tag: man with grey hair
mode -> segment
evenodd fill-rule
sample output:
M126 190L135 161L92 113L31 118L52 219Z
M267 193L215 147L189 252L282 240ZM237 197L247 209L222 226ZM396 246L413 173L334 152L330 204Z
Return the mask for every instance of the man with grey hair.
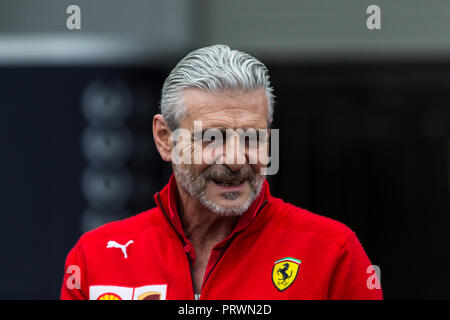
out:
M176 65L164 83L161 100L161 113L153 117L153 134L157 149L163 160L171 163L174 173L166 187L155 195L156 207L125 220L108 224L82 236L66 260L66 273L61 293L61 299L321 299L382 299L378 270L372 265L353 231L341 223L312 213L271 196L267 179L269 137L273 136L271 129L274 99L267 69L264 64L249 54L219 44L192 51ZM271 159L278 157L272 151Z

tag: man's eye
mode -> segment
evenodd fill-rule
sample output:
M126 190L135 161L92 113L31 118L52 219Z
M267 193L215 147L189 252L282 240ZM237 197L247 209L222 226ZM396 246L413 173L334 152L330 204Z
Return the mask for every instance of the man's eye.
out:
M241 136L241 143L247 147L254 148L252 147L257 147L259 142L259 138L258 135L250 135L252 136L247 135L245 136Z
M206 146L212 143L216 140L214 136L210 137L209 139L205 138L202 139L202 145L205 146Z

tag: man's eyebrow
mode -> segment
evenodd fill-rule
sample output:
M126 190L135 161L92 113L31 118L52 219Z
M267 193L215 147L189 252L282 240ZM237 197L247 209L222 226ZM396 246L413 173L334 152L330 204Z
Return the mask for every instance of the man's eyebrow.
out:
M195 139L202 138L202 140L205 136L205 133L210 130L214 132L211 133L215 134L219 132L223 138L227 137L227 130L231 130L235 131L238 130L242 130L245 135L247 135L248 130L253 130L249 132L251 134L255 133L257 138L259 139L260 138L260 134L259 130L267 130L267 128L257 128L253 127L237 128L236 129L225 127L209 127L207 128L202 128L201 134L199 137L198 133L194 130L190 131L191 135L191 139Z
M223 134L225 134L227 129L231 129L230 128L222 127L211 127L209 128L205 128L202 130L202 134L204 134L206 131L211 130L215 131L219 131Z
M211 130L219 131L225 134L226 132L226 130L232 130L234 131L241 130L245 131L250 130L257 130L255 131L262 129L262 130L266 129L267 131L267 128L246 127L241 128L237 128L219 127L210 127L206 128L202 128L202 133L203 135L206 131Z
M207 131L209 130L218 132L217 131L221 132L224 136L226 134L226 130L231 128L219 127L213 127L209 128L202 128L201 134L204 135L206 131ZM191 135L192 134L197 132L194 130L191 131Z

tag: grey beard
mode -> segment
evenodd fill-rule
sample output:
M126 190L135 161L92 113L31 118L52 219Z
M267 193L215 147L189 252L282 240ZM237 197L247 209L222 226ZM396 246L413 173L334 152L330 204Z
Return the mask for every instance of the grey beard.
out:
M241 207L223 207L207 199L206 194L206 184L201 183L200 179L196 178L188 169L184 169L177 165L173 165L173 169L176 180L187 192L192 197L199 200L201 204L216 214L223 216L238 216L243 214L249 208L260 192L265 178L264 176L258 176L256 179L256 188L252 189L246 202ZM230 192L225 195L227 200L233 200L238 197L239 193L235 192Z

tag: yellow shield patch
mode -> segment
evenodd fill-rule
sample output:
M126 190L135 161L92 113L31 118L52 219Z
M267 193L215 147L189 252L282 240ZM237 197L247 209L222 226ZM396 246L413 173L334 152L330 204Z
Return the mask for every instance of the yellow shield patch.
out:
M275 261L272 273L272 280L276 288L280 291L282 291L286 289L293 283L297 276L301 262L300 260L289 257L287 257L280 260Z

